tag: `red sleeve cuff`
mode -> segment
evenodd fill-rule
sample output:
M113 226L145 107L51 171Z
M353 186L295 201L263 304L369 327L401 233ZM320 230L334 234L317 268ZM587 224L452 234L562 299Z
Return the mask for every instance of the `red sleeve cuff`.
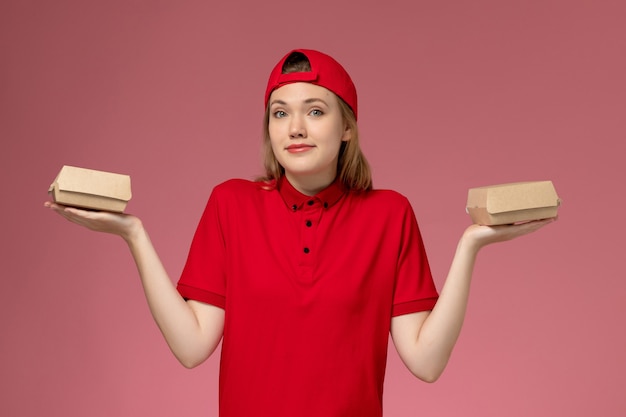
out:
M225 297L206 290L199 289L195 287L188 286L184 284L179 283L177 286L177 290L183 298L202 302L216 306L225 309Z
M438 297L433 297L431 298L421 299L403 303L395 304L392 309L392 317L423 311L428 311L433 309L437 301Z

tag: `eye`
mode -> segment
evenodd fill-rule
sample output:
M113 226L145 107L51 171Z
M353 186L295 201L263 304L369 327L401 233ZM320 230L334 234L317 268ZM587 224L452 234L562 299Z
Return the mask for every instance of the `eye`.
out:
M273 114L275 118L282 118L286 116L286 112L282 110L277 110L279 111L275 111Z
M324 114L323 111L322 111L318 109L314 109L309 113L313 116L318 117L323 115Z

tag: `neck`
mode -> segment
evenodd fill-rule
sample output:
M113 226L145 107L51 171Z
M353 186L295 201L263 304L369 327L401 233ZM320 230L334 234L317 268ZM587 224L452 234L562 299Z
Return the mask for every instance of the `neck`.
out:
M311 196L315 195L329 186L335 180L336 172L331 175L303 175L301 176L285 173L286 178L294 188L304 195Z

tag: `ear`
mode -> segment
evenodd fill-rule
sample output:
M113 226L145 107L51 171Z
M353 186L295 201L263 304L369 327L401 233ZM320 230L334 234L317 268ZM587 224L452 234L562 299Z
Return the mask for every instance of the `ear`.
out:
M347 123L346 123L344 132L341 139L342 141L346 142L352 139L352 130Z

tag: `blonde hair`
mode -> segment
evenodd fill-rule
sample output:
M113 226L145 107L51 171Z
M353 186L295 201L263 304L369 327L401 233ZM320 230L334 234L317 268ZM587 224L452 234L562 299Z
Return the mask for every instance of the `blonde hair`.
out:
M351 107L342 99L336 95L344 122L351 133L350 140L342 142L339 152L337 167L337 175L346 189L357 191L369 191L373 188L370 167L360 147L357 121ZM278 180L284 175L284 169L277 160L273 152L270 140L269 127L269 103L265 112L263 123L263 159L265 171L265 175L257 179L269 185ZM311 71L309 61L303 54L295 53L285 63L282 73L303 72Z

